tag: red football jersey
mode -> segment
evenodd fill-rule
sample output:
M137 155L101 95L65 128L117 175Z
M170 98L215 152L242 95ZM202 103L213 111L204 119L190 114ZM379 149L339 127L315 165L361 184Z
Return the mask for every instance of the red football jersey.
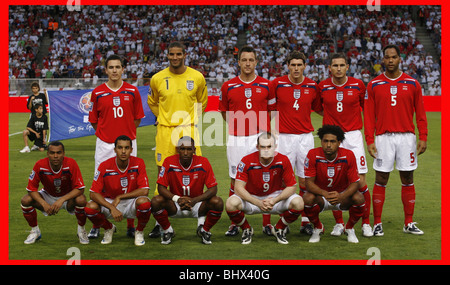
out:
M415 133L415 127L413 121L414 111L416 115L416 122L419 133L419 140L426 141L428 132L427 127L427 119L423 101L421 85L418 81L404 73L396 79L389 79L383 73L368 83L364 111L364 122L366 142L369 145L374 143L374 134L378 135L386 133L404 132Z
M277 153L272 161L269 165L263 165L259 159L259 152L257 151L242 158L242 159L238 166L236 179L246 182L246 189L250 194L258 196L265 196L279 190L282 190L287 187L296 185L296 179L289 159L284 155L280 153Z
M336 125L341 127L346 132L362 129L363 125L362 116L362 110L364 107L364 99L366 88L364 84L361 80L351 77L347 77L347 82L339 86L333 83L331 77L319 83L319 87L324 114L323 115L323 125Z
M114 91L108 87L106 83L103 84L94 89L91 94L92 109L89 113L89 123L97 123L96 136L108 143L113 143L118 136L122 135L126 135L132 139L132 140L136 138L136 128L134 120L141 119L145 116L144 113L140 94L137 88L129 83L123 82L122 86L116 91Z
M320 111L321 107L317 83L309 78L305 77L301 83L296 84L291 82L287 75L274 79L270 84L270 94L271 98L275 98L275 104L270 106L270 110L277 110L279 115L279 132L281 133L298 134L309 133L315 130L311 122L311 111Z
M355 157L353 151L340 147L336 157L333 161L328 161L321 146L310 150L305 161L305 177L315 177L315 184L319 187L324 190L341 192L345 190L351 183L359 181L360 177L359 176Z
M182 167L179 161L179 155L177 154L165 159L158 177L157 183L167 187L172 194L180 196L187 196L193 198L202 195L204 192L204 186L210 188L217 185L216 179L210 163L206 157L194 155L190 167L186 169Z
M116 158L115 156L101 163L96 171L90 191L101 193L104 197L113 199L119 195L143 188L149 188L149 184L144 161L141 158L130 156L128 166L126 170L122 171L117 167Z
M221 93L219 100L219 111L228 111L228 118L229 134L236 136L246 136L258 134L260 132L270 130L270 116L268 110L270 101L269 96L269 81L259 76L258 76L251 82L243 82L238 76L222 84Z
M41 182L45 191L52 196L57 197L63 196L75 189L84 189L85 187L81 173L78 165L74 159L65 156L63 162L61 169L56 172L51 169L49 158L47 157L36 162L29 177L28 185L26 189L34 192L38 191L39 183Z

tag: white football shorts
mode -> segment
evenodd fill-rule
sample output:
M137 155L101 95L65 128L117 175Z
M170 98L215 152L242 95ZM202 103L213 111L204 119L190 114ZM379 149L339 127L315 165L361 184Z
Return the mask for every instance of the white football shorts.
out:
M345 133L345 138L343 142L342 142L340 146L347 149L352 150L355 155L356 160L359 174L366 174L368 171L367 163L366 158L363 138L362 134L360 130L356 130L354 131L350 131Z
M310 150L314 148L314 138L312 133L298 134L294 134L280 133L278 136L278 147L277 151L282 154L286 155L289 159L294 170L295 175L302 178L305 178L304 171L304 163L307 155Z
M417 169L418 163L417 165L416 139L416 135L412 133L384 133L386 134L379 135L375 137L375 145L377 149L377 156L373 163L373 167L376 171L385 172L390 172L394 170L394 162L398 171L412 171Z
M229 176L234 179L235 179L237 171L237 167L242 158L247 155L256 151L257 139L259 134L255 135L247 136L237 136L229 135L227 143L227 156L229 167Z
M281 214L288 210L291 202L294 198L299 197L301 197L297 194L294 194L289 197L288 198L277 203L274 206L270 212L264 212L257 206L249 202L245 201L240 197L235 194L231 196L234 196L240 199L242 204L242 211L246 214L250 215L257 214ZM279 195L282 191L283 190L278 190L266 196L260 196L252 195L253 197L258 199L263 200L269 197L275 197Z
M100 163L112 157L116 156L116 154L114 150L114 143L109 143L105 142L98 138L97 138L96 142L96 146L94 158L95 160L95 165L94 174L100 164ZM132 139L132 144L133 150L131 154L133 156L137 156L137 146L136 139L134 139L133 141Z
M136 217L136 201L139 197L136 198L126 199L121 200L117 206L116 208L121 212L124 218L129 219L135 219ZM112 216L110 211L107 207L100 206L101 208L101 213L105 215L106 219L112 219ZM115 199L106 198L105 199L108 203L112 203ZM144 197L148 199L148 197L144 196L140 196Z

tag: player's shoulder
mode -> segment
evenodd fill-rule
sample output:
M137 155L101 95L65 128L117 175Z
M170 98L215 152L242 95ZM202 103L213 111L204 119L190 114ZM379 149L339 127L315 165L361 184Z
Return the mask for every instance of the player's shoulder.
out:
M418 86L420 86L420 84L418 80L407 74L403 72L399 79L404 83L408 83Z
M168 76L169 72L169 67L165 68L161 70L152 76L151 80L153 81L158 80L160 80L165 77Z
M145 166L145 162L142 158L134 156L130 156L130 161L132 165L140 165Z
M116 166L116 156L109 158L104 161L100 163L98 169L105 169L113 167L115 168Z
M357 84L360 85L364 85L364 82L360 79L353 77L349 76L348 79L347 84L349 85L353 85Z
M75 159L71 158L72 157L65 156L63 162L64 163L70 165L78 165Z
M323 80L318 83L318 86L321 88L331 87L333 84L330 76L329 78L327 78Z
M355 157L353 151L349 149L342 147L340 147L338 153L338 158L344 158L351 159L355 159Z
M40 159L35 163L35 167L40 167L38 168L42 167L46 168L49 167L50 163L49 165L49 158L47 157Z
M138 88L135 86L129 83L124 81L122 86L122 90L123 89L130 91L138 91Z
M188 66L187 67L185 73L186 75L191 76L195 78L200 79L204 78L204 75L199 71L195 69Z
M282 76L274 78L271 82L270 80L271 84L279 85L277 84L289 84L290 82L288 75L284 75Z
M265 78L261 76L256 76L255 82L260 83L267 84L271 81L270 80Z
M259 152L257 151L250 153L244 156L241 160L242 162L249 163L251 162L255 163L259 162Z

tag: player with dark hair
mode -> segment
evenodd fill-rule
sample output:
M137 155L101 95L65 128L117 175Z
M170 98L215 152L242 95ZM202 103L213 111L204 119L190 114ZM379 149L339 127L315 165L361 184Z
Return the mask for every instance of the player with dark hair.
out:
M31 116L27 124L27 129L23 131L23 139L25 146L20 152L23 153L29 152L33 150L37 150L44 151L46 147L46 142L47 130L49 129L48 124L48 118L43 112L44 107L40 104L34 105L35 113L31 115ZM28 138L30 141L34 141L34 146L30 149L28 145Z
M243 230L241 241L242 245L251 243L253 234L253 229L245 217L245 214L256 214L265 213L282 215L275 226L271 229L272 233L280 244L288 244L286 237L286 229L288 225L297 220L301 214L304 205L302 197L295 193L297 184L291 164L288 158L284 155L280 153L276 153L276 144L275 137L268 133L262 133L257 139L257 151L243 157L238 166L235 184L235 194L229 197L226 202L226 209L231 221Z
M238 63L240 70L240 74L224 83L221 88L221 95L219 101L219 108L223 118L228 124L227 156L229 168L229 175L231 179L230 186L230 197L234 192L235 179L239 162L246 155L256 151L256 141L259 134L270 129L270 123L269 104L272 103L269 99L269 81L257 75L255 70L258 62L257 52L252 46L243 46L238 53ZM263 214L263 232L271 236L271 230L270 215ZM229 236L234 236L238 234L239 229L236 225L232 224L224 235Z
M58 214L60 209L64 209L71 214L75 214L78 224L77 234L81 244L88 244L89 242L85 228L86 217L84 207L86 204L86 198L83 193L85 187L79 167L75 160L65 156L65 151L64 146L60 141L55 141L48 144L47 157L36 162L30 175L27 188L28 194L21 199L21 206L24 218L26 219L31 229L30 233L24 243L29 244L34 243L41 238L41 232L38 225L36 209L40 210L45 216L49 216ZM40 191L38 188L40 183L44 186Z
M201 238L203 244L211 244L211 228L217 223L221 216L223 209L223 202L221 198L217 196L217 183L211 166L207 158L195 154L196 150L194 139L188 136L180 138L176 147L178 154L166 158L161 169L157 182L159 195L152 198L152 209L153 215L162 228L161 244L170 244L174 235L174 231L168 218L183 218L187 217L192 218L206 217L203 224L198 224L197 233ZM203 191L205 185L207 190Z
M374 236L383 236L384 232L382 226L381 219L385 196L385 192L390 173L394 168L394 162L399 171L401 183L401 196L404 212L403 232L419 235L424 234L413 221L413 216L415 205L415 190L413 174L418 165L418 156L426 151L428 130L426 114L423 101L420 83L415 79L401 71L400 66L402 61L399 48L394 45L389 45L383 48L383 63L385 72L376 77L368 84L364 110L364 117L365 137L369 153L374 159L373 167L376 172L375 183L373 191ZM414 113L419 136L418 142L415 134Z
M314 138L312 133L314 130L311 120L311 111L320 112L321 110L319 90L316 82L309 78L303 75L306 65L306 56L302 53L298 51L292 51L287 59L287 63L289 74L277 78L270 82L270 86L271 98L274 98L275 102L270 108L271 111L277 111L277 123L279 135L278 151L288 157L295 171L298 181L301 197L305 191L304 161L309 150L314 148ZM312 234L312 228L306 216L302 220L300 231L308 234Z
M110 55L105 62L105 71L108 77L108 81L94 89L91 94L92 109L89 113L89 121L94 129L97 136L95 154L95 171L97 170L100 163L112 157L115 157L114 147L114 142L117 137L121 135L126 135L132 139L132 146L133 151L131 155L137 156L136 131L144 114L140 93L136 87L122 80L122 75L124 71L123 60L119 55ZM127 236L134 237L134 221L130 218L127 225ZM99 234L99 229L93 228L88 236L95 239Z
M100 164L95 174L93 182L90 191L90 196L91 200L87 204L85 210L88 217L97 229L101 227L105 229L104 237L101 243L108 244L112 242L112 238L116 227L107 219L114 219L117 223L124 218L131 219L137 218L137 226L135 234L135 245L140 246L145 245L144 235L143 231L150 217L151 211L151 203L148 197L149 185L144 161L140 158L132 156L132 139L126 136L118 136L114 143L116 156L108 159Z
M201 148L200 135L197 125L198 119L206 108L208 100L207 85L206 81L202 73L184 64L187 56L185 45L181 42L171 42L168 47L167 57L169 62L169 67L155 74L151 79L147 102L148 106L157 118L156 125L157 129L155 139L156 143L155 156L156 163L159 173L165 158L177 154L176 147L178 140L181 136L191 136L196 142L196 154L201 156ZM150 232L149 237L154 238L160 237L160 227L157 223L153 230ZM158 189L155 189L155 195L158 195Z
M321 147L315 148L309 151L305 163L305 171L307 192L303 196L305 207L305 212L314 226L314 230L309 242L315 243L320 241L320 236L324 231L324 227L319 218L319 213L325 210L337 210L341 211L345 210L349 210L349 218L345 226L345 233L349 242L355 243L359 242L357 238L353 227L362 216L364 209L364 196L358 191L360 179L358 173L354 153L350 150L340 147L341 142L345 139L344 131L339 126L331 125L324 125L317 133L321 141Z
M345 139L339 146L352 150L355 155L360 177L360 184L359 191L364 194L366 208L362 220L362 229L363 235L368 237L373 236L372 228L370 225L370 192L367 186L366 177L368 170L365 154L364 141L361 130L363 126L362 113L364 106L364 99L366 88L364 84L361 80L348 76L347 73L349 66L347 59L344 54L339 53L331 55L329 69L332 76L319 83L320 94L323 108L323 125L337 125L341 127L345 133ZM344 222L341 211L333 211L336 223L331 234L335 236L341 235L344 231Z
M48 105L47 92L44 88L44 92L40 92L40 87L38 82L33 82L31 85L32 95L29 96L27 102L27 108L30 110L31 114L35 114L35 106L40 103L43 107L43 114L46 114L47 112L46 106Z

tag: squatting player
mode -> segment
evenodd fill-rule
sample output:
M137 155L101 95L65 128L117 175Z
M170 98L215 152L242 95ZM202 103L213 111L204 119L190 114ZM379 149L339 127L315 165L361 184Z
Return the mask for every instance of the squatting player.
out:
M91 201L88 202L85 208L86 215L96 228L101 227L105 229L104 237L101 243L108 244L112 242L113 235L116 227L107 219L113 219L118 222L124 218L131 219L137 218L137 225L135 235L135 245L140 246L145 244L143 231L151 215L151 203L148 197L149 185L144 161L140 158L132 156L132 139L126 136L118 136L114 143L116 156L108 159L100 164L96 172L90 191L90 195Z
M258 62L257 54L254 48L249 46L245 46L239 50L238 57L238 63L240 70L240 74L224 83L221 88L221 94L219 102L219 109L224 120L228 123L229 131L227 145L227 156L229 168L229 175L231 179L230 192L231 196L234 192L234 187L238 164L242 158L246 155L256 151L257 138L260 133L270 130L269 99L269 81L257 75L255 70ZM271 230L270 215L263 215L263 232L267 234L271 235ZM233 236L237 235L239 230L237 226L232 224L226 234L228 236Z
M370 223L370 193L365 178L368 171L365 154L364 141L361 131L363 126L362 113L364 106L364 99L366 88L364 83L360 80L346 75L349 65L344 54L333 54L330 59L329 70L332 76L319 83L320 92L323 109L323 125L338 125L345 133L345 139L339 146L352 150L355 154L360 180L360 184L359 191L364 194L366 208L362 220L362 230L363 236L369 237L373 235ZM331 234L337 236L341 235L344 230L344 223L341 211L332 211L337 222Z
M136 131L144 115L140 93L136 87L122 80L122 75L124 71L123 60L119 55L110 55L105 62L105 71L108 77L108 81L94 89L91 94L92 109L89 113L89 121L94 129L97 136L95 154L95 171L97 170L100 163L116 155L114 151L114 142L117 137L121 135L125 135L131 138L133 143L133 156L137 156ZM130 218L127 225L127 235L132 237L134 234L134 221ZM94 238L98 237L99 230L94 227L90 232L89 237Z
M331 125L324 125L317 133L321 141L321 147L315 148L309 151L305 163L305 171L307 192L303 196L305 207L305 212L314 226L314 230L309 242L315 243L320 241L320 236L324 231L324 227L319 218L319 214L325 210L349 210L349 218L345 226L345 233L349 242L355 243L359 242L353 228L363 214L365 204L364 197L359 190L359 177L354 153L350 150L340 147L341 142L346 138L343 131L339 126Z
M374 236L384 236L381 220L382 211L385 198L385 191L389 176L394 167L394 162L399 171L401 182L401 198L404 210L404 232L419 235L424 234L413 221L413 216L415 205L415 190L413 178L413 173L418 164L418 156L426 151L428 134L426 113L424 107L420 83L410 76L402 72L399 67L401 62L400 51L396 45L389 45L383 48L383 64L385 68L385 72L375 78L368 84L364 110L364 117L365 135L368 151L374 159L373 167L376 172L375 183L372 196L374 220ZM413 121L414 112L420 140L416 141L415 128Z
M270 110L277 111L278 119L276 126L280 126L278 130L279 134L278 151L288 157L297 176L300 190L300 195L303 195L305 191L304 161L309 150L314 148L314 138L312 133L314 128L311 122L311 111L320 112L321 110L319 94L319 90L316 82L309 78L304 76L303 73L306 67L306 58L304 54L294 50L287 59L287 63L289 74L277 78L270 82L270 86L271 98L275 98L275 103L270 106ZM302 225L300 231L309 234L313 232L306 216L302 218Z
M65 156L65 151L63 143L56 141L49 143L47 151L47 157L37 161L30 175L27 188L28 194L21 199L21 206L24 217L31 228L30 233L24 243L27 244L32 244L41 238L41 232L38 225L36 208L38 209L45 215L56 215L62 207L71 214L75 214L78 224L77 234L81 245L90 243L85 230L86 217L84 209L86 202L86 198L83 193L85 187L79 167L75 160ZM43 186L42 190L37 190L41 182Z
M289 224L297 220L301 213L304 206L302 197L296 194L296 179L289 159L284 155L280 153L276 153L276 145L275 138L269 133L262 133L257 140L257 151L243 157L238 166L235 184L235 194L229 197L226 202L226 207L227 213L234 224L242 228L243 232L241 241L242 245L251 243L253 234L253 229L245 217L245 214L257 214L264 213L281 215L280 219L272 229L272 233L280 244L288 244L286 237L286 229Z
M217 182L212 168L207 158L195 155L196 148L193 139L187 135L179 139L177 146L177 150L178 154L166 158L161 169L157 182L159 195L152 198L152 209L153 215L162 228L161 244L167 244L171 243L174 232L170 223L168 217L179 218L189 217L194 218L205 216L204 224L198 224L197 230L197 234L201 237L204 244L211 244L211 234L210 229L217 223L221 216L223 209L223 202L221 198L217 196ZM206 185L207 191L203 190Z

